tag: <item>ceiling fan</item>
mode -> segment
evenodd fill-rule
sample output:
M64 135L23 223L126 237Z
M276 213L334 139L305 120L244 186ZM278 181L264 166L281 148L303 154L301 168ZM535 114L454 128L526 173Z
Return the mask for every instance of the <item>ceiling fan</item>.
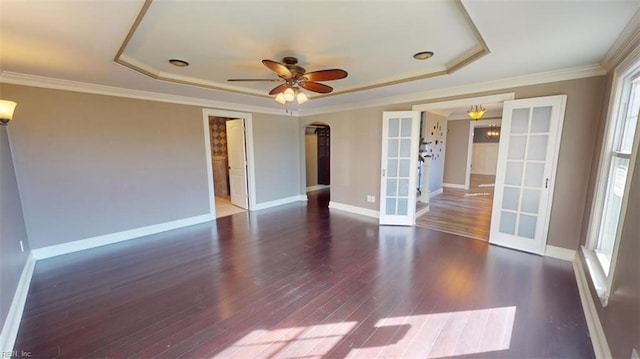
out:
M330 69L308 72L302 67L297 65L298 59L294 57L284 57L282 63L266 59L262 60L263 64L277 75L280 79L228 79L228 81L233 82L262 81L260 82L284 82L270 90L269 95L278 95L275 100L283 104L287 101L292 101L297 95L298 103L306 102L307 98L300 90L300 88L310 91L324 94L332 92L333 88L327 85L321 83L318 81L331 81L346 78L348 73L341 69Z

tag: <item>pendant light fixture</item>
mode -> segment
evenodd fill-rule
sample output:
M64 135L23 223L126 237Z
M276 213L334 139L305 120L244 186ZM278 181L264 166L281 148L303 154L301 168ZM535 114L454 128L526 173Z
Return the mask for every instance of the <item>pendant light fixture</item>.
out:
M485 114L486 110L482 105L474 105L470 107L470 108L467 112L468 116L473 120L477 120L481 119L484 114Z
M486 133L486 137L489 139L495 139L499 138L500 134L500 127L494 124L491 124L489 128L487 129Z

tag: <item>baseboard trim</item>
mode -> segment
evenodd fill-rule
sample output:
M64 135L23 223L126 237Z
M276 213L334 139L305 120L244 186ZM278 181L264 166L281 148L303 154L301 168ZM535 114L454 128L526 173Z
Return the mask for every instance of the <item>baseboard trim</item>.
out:
M369 217L375 218L379 218L379 211L377 211L360 207L345 204L331 201L329 203L329 208L353 213Z
M467 187L465 185L461 184L443 183L442 186L445 187L452 188L463 189L467 189Z
M29 289L35 266L36 260L32 254L30 253L24 266L10 307L6 318L0 333L0 352L5 353L11 353L14 347L25 306Z
M443 193L443 189L442 187L438 189L429 193L429 197L431 198L442 193Z
M559 259L571 262L575 259L576 251L570 249L548 245L546 245L545 251L544 255L550 257Z
M307 199L306 195L298 195L276 200L265 202L259 203L252 207L252 211L265 209L282 205L300 201L306 201Z
M215 220L211 214L207 214L174 221L138 228L80 240L44 247L32 250L33 257L37 260L48 258L102 246L167 231L180 228Z
M423 208L416 212L415 217L417 218L429 212L430 211L430 207L428 204L427 206Z
M612 358L611 352L601 323L599 319L592 295L589 286L582 262L580 258L576 258L572 261L580 298L582 305L591 339L592 344L596 358L601 359Z
M319 190L327 188L330 188L330 185L313 185L315 186L306 187L306 192L310 192Z

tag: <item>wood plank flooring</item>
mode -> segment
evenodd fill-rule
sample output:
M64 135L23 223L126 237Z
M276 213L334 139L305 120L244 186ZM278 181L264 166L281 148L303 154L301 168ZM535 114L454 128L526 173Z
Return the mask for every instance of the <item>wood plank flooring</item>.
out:
M471 175L469 189L444 188L442 193L430 199L429 211L416 219L416 225L444 232L486 241L489 239L492 206L493 202L495 176L485 175Z
M536 256L418 227L378 226L376 220L327 208L328 191L317 191L310 194L308 203L296 203L251 213L236 214L208 223L37 262L15 348L30 353L33 358L358 358L431 358L453 356L476 358L594 358L571 264L560 260Z

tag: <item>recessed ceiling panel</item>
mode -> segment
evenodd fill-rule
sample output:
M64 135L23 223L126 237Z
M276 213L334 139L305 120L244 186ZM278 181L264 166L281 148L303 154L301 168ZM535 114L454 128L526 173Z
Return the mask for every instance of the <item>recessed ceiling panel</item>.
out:
M229 78L271 79L278 77L261 63L262 58L281 62L284 56L296 56L307 72L330 68L341 68L349 73L348 78L327 83L340 93L445 74L488 52L484 43L460 2L445 1L383 1L379 2L349 1L322 2L310 1L224 1L154 1L142 12L116 60L145 74L159 79L252 94L265 95L274 84L266 82L229 83ZM414 53L432 50L435 54L431 59L420 61L413 58ZM168 59L179 59L189 62L190 66L181 68L170 65Z

